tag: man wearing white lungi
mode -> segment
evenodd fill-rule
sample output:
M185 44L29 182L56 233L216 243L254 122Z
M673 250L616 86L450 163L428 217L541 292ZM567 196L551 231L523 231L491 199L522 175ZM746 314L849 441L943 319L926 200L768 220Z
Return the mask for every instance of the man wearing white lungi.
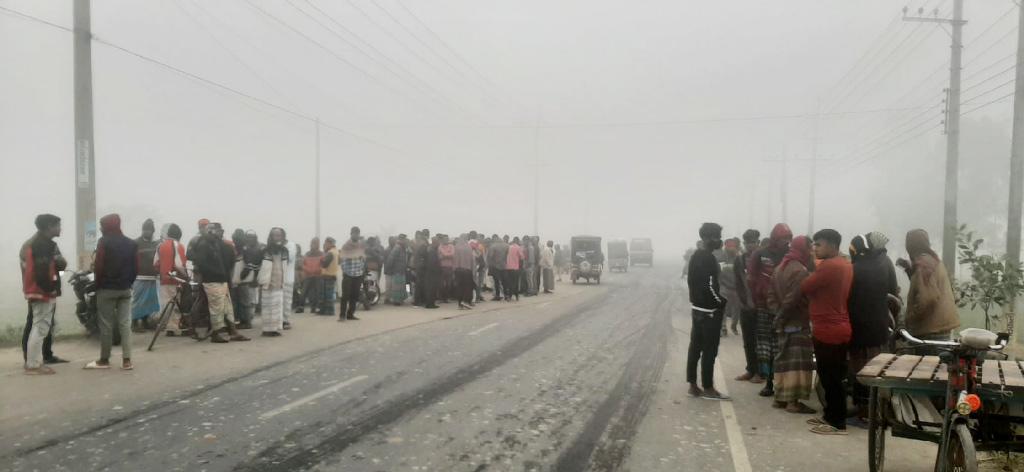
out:
M281 228L275 227L270 232L264 252L264 258L259 274L259 283L263 290L261 299L262 335L269 337L281 336L291 311L291 303L292 287L294 283L294 262L287 243L285 231Z

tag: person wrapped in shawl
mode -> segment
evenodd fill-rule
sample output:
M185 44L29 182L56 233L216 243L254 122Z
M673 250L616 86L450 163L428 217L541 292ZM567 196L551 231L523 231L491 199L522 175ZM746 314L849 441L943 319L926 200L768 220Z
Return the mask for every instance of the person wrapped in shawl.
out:
M774 327L778 340L778 352L773 362L774 374L774 407L796 414L815 414L815 410L800 401L809 399L813 386L813 373L815 369L813 354L814 350L811 332L807 300L801 293L801 282L808 277L813 265L810 240L805 236L798 236L792 240L788 252L776 268L767 293L767 303L775 314Z
M907 298L905 324L908 331L917 338L928 340L949 340L950 331L958 327L960 322L949 276L938 255L932 250L928 233L921 228L907 232L905 246L910 257L910 261L900 258L896 264L904 269L910 279L910 284Z
M290 252L284 229L276 227L269 232L266 246L263 251L263 261L258 274L259 283L263 290L261 301L262 335L269 337L281 336L287 322L291 307L290 295L294 281L294 258Z
M388 302L396 306L401 306L408 297L406 286L406 273L408 269L409 258L408 241L406 234L400 234L395 241L395 245L388 253L384 263L383 272L387 279L387 284L388 290L387 294Z
M777 353L778 346L775 328L775 314L768 306L767 299L775 269L787 253L792 239L792 232L787 224L779 223L773 229L767 243L762 244L760 249L752 255L748 265L748 285L751 297L757 310L756 352L762 376L766 379L766 385L758 395L769 397L774 395L773 370L773 363Z
M146 321L160 312L161 307L160 303L157 273L152 263L160 241L154 238L155 226L152 219L148 219L143 223L141 236L135 240L137 247L137 271L138 275L132 286L131 307L131 317L133 330L140 332L144 329Z

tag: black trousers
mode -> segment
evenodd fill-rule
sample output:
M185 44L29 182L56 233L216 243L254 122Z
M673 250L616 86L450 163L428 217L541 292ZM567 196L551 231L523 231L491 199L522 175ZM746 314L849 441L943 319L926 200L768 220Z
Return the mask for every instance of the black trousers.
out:
M27 362L27 347L28 341L33 324L33 317L30 308L29 311L23 333L22 343L23 357ZM53 334L53 329L51 329L49 334L44 339L42 350L44 360L52 359L54 355L52 351Z
M341 315L346 318L350 318L354 316L361 294L364 276L354 276L344 275L342 283Z
M494 298L501 299L506 290L503 291L505 274L503 269L494 269L490 269L490 273L493 279L494 289Z
M710 313L692 310L692 324L686 370L687 382L695 384L697 380L697 368L699 362L701 370L701 384L704 389L713 388L714 366L718 352L721 336L721 330L724 314L723 309Z
M441 280L441 271L436 271L438 272L425 273L420 279L423 290L423 306L427 307L432 306L436 306L437 297L439 292Z
M758 374L760 371L758 363L756 334L757 332L757 309L743 309L740 313L740 324L746 364L746 371L751 374Z
M413 288L414 291L413 296L413 306L423 306L425 301L425 295L426 291L425 289L428 277L422 268L419 268L414 271L415 276Z
M845 430L847 411L846 392L842 381L847 376L847 358L848 344L827 344L814 339L813 341L817 372L825 393L824 418L825 422L838 429Z
M455 288L457 296L457 300L462 303L468 304L473 303L475 291L475 283L473 279L473 271L466 269L456 269L454 274L455 280Z
M520 270L510 269L505 269L505 285L504 287L506 300L512 297L518 298L520 294Z

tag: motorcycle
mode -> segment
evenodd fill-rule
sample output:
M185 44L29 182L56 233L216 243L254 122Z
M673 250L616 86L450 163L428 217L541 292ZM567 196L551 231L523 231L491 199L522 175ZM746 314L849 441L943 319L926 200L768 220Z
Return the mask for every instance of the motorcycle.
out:
M363 280L362 288L361 301L365 309L368 310L379 303L381 294L378 282L378 273L372 270L367 272L367 273Z
M77 299L76 306L76 317L91 337L98 337L99 333L98 314L96 296L97 291L94 274L90 271L80 271L78 272L73 272L69 275L68 280ZM120 345L120 335L117 326L113 326L113 345Z

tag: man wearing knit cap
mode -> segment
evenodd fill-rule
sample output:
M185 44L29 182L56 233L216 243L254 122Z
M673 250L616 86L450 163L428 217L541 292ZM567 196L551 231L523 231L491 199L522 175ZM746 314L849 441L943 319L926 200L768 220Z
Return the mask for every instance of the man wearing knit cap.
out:
M760 373L757 352L757 308L752 298L748 278L748 266L753 255L760 247L760 232L755 229L748 229L743 234L744 250L733 266L737 283L737 300L733 301L739 303L740 321L746 365L744 373L734 379L738 381L748 381L752 383L764 383L764 378Z
M132 287L131 315L133 330L140 332L144 330L147 319L159 313L160 309L159 292L157 282L157 273L153 263L159 242L154 236L155 232L155 226L152 219L146 219L142 226L142 232L139 238L135 239L138 254L137 259L137 277Z
M712 400L727 400L728 398L716 390L713 382L714 366L719 346L725 306L727 301L720 293L719 288L720 267L712 252L722 247L722 227L715 223L704 223L700 229L701 247L694 252L690 259L687 274L690 301L692 309L692 324L686 371L690 395ZM701 389L697 384L697 372L698 362L701 368Z

